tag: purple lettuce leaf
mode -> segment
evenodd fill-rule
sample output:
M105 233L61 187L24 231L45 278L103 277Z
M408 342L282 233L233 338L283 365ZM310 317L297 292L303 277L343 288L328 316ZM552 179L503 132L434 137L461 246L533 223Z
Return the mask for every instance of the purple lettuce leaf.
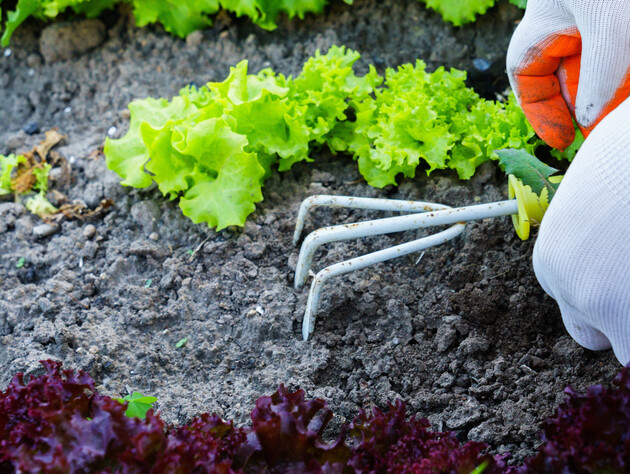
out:
M188 425L171 430L168 434L165 450L159 456L151 472L158 473L205 473L228 474L239 474L244 472L232 467L234 457L246 440L246 433L244 429L234 427L232 423L226 423L215 415L203 414L193 419Z
M595 385L588 388L586 394L582 394L569 387L565 391L568 397L558 408L554 416L547 419L543 426L543 442L536 456L527 460L524 465L509 472L516 473L591 473L604 474L626 473L630 471L630 367L625 367L614 380L616 387L606 388L600 385Z
M323 400L318 399L306 401L302 390L291 393L281 384L278 391L272 395L259 398L251 415L252 425L247 444L249 450L244 450L239 459L245 472L252 473L262 472L277 473L343 473L349 454L349 449L343 440L344 436L344 429L335 442L327 443L322 440L322 433L332 417L332 413Z
M505 456L494 457L481 453L488 447L484 443L468 442L462 446L452 432L444 433L429 431L429 421L423 418L406 420L404 403L398 400L386 413L375 407L370 417L362 410L348 428L348 433L353 440L352 451L348 464L357 473L446 473L469 474L479 466L485 464L484 474L497 474L505 471Z
M0 393L0 466L5 467L7 471L54 473L61 472L136 472L153 463L151 459L162 448L164 423L150 412L145 420L125 417L125 406L110 398L95 394L94 381L84 372L61 371L61 362L43 361L46 373L25 383L22 374L17 374L6 390Z

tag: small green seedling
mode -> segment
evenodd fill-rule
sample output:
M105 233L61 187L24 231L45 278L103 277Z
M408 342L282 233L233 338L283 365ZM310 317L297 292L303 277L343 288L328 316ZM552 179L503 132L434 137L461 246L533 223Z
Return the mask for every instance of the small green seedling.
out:
M187 250L187 253L192 256L193 254L194 256L194 251L192 249L188 249L190 250Z
M186 345L187 341L187 338L181 338L176 344L176 348L181 348Z
M149 288L152 284L152 279L150 278L148 279L147 279L144 286L145 288Z
M153 404L157 401L157 397L146 396L139 392L135 391L130 395L128 395L123 398L116 398L114 399L123 404L126 402L128 403L125 415L130 418L137 417L135 418L145 419L148 411L153 408Z
M18 260L18 262L16 264L16 268L18 268L18 269L23 267L25 263L25 259L24 257L20 257Z

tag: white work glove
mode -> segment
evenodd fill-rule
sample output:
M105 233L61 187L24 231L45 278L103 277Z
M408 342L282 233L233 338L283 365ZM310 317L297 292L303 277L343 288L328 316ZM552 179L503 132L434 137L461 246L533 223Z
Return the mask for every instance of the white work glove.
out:
M522 107L538 135L551 146L563 150L572 143L574 135L572 114L586 136L600 120L627 98L630 94L630 0L528 0L527 8L523 19L514 33L507 55L507 69L511 84Z
M567 172L544 217L534 250L533 261L536 276L546 292L558 302L564 323L571 336L580 344L588 349L599 350L612 347L617 358L625 366L630 360L630 98L603 119L586 140Z

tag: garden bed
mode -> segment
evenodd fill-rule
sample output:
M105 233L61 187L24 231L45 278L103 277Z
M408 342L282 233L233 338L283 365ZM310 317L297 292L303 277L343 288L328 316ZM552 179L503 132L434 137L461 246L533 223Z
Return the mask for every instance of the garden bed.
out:
M244 424L258 396L273 393L281 382L327 400L335 415L331 428L348 422L360 408L385 407L388 401L405 400L409 413L428 417L436 429L456 431L460 438L487 442L495 452L509 451L518 459L534 453L541 424L563 398L566 384L580 390L594 383L609 383L620 367L611 351L589 352L573 342L564 329L557 306L538 285L530 263L534 240L520 242L507 217L471 224L456 241L428 251L420 261L413 255L341 278L326 287L314 333L308 343L301 340L301 323L308 291L292 289L297 250L291 242L299 202L311 194L331 194L427 200L455 206L506 199L505 177L491 162L482 166L470 181L459 181L455 173L435 172L379 191L364 184L351 158L318 153L313 164L300 163L266 182L263 201L243 228L229 228L218 233L191 222L155 189L137 191L122 186L99 152L106 136L121 137L128 126L127 102L149 96L170 97L186 84L223 80L238 61L248 59L252 73L266 66L286 75L298 73L307 57L336 43L361 52L358 72L375 63L379 71L423 58L431 70L441 65L469 70L469 84L488 98L505 91L504 54L521 11L503 2L471 26L455 29L415 0L335 2L322 15L281 22L277 31L267 32L222 13L211 28L180 41L157 27L137 29L124 6L101 17L103 35L90 52L80 54L61 48L69 35L77 43L91 44L94 29L77 19L48 26L28 22L15 34L0 63L0 154L27 150L43 139L43 132L56 127L67 138L56 150L69 161L69 175L57 173L55 188L70 200L81 200L92 209L108 198L115 206L89 220L67 220L43 233L40 220L15 203L0 201L0 386L5 387L15 372L40 373L39 359L60 359L66 367L90 371L101 393L122 396L135 390L156 396L163 419L183 424L200 412L211 412ZM330 245L316 255L315 268L413 238L414 233ZM306 229L367 218L364 211L316 210Z

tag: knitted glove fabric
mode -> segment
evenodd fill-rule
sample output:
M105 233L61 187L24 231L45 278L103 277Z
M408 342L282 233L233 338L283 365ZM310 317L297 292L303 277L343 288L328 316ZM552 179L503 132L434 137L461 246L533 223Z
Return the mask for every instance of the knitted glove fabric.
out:
M524 17L512 37L507 56L507 69L511 84L522 107L539 136L551 146L564 149L572 143L574 136L573 115L586 136L604 116L616 107L630 95L629 67L630 63L630 0L529 0Z
M558 302L564 323L571 336L580 344L588 349L599 350L612 347L617 358L625 366L630 360L630 99L627 99L598 125L584 143L565 176L544 217L533 253L534 270L539 281L546 292Z

